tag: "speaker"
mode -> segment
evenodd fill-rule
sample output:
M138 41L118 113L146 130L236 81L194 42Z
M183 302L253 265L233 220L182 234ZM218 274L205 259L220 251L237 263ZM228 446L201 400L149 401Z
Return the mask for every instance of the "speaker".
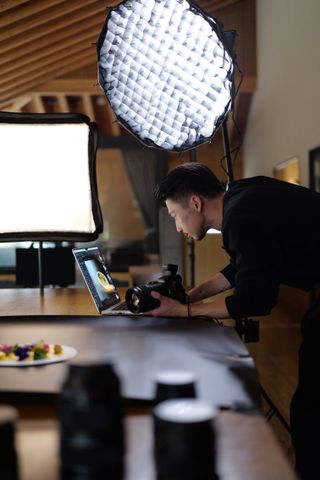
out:
M56 247L52 248L42 248L42 273L44 285L56 285L64 287L75 283L75 261L72 252L72 247ZM16 283L18 286L31 287L35 287L39 285L38 256L38 249L34 248L16 248Z

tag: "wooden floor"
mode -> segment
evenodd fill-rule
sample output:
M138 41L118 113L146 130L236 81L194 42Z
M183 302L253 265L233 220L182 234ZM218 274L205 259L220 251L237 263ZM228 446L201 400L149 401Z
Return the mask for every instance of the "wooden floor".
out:
M271 315L260 318L260 341L256 343L248 343L247 347L256 362L260 383L288 425L290 424L289 414L290 402L297 384L298 360L298 351L301 339L300 332L300 323L303 312L308 306L309 299L306 295L297 305L294 300L297 293L293 290L286 294L285 301L280 301L278 306L273 311ZM279 419L277 415L273 415L269 421L273 430L290 461L294 464L294 457L290 435ZM270 406L263 398L261 407L266 415L270 410ZM292 295L292 302L290 305L290 295Z

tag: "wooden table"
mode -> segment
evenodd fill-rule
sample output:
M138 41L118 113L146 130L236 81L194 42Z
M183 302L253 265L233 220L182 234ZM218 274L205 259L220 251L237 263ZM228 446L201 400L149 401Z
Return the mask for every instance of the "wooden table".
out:
M250 416L237 413L231 412L221 412L217 418L214 426L216 434L217 447L216 456L216 468L220 480L297 480L292 469L276 441L269 427L261 416ZM59 462L58 458L59 436L58 426L56 420L50 418L41 420L25 419L20 421L17 436L17 448L19 455L21 480L59 480ZM125 424L126 430L127 451L125 460L126 468L125 480L155 480L155 472L153 460L153 445L152 422L150 415L127 415Z
M193 369L199 376L199 396L215 405L248 412L222 411L214 423L217 439L217 466L221 480L290 480L295 478L294 474L263 417L257 414L257 393L258 385L252 360L243 344L232 329L215 325L209 322L192 320L187 326L185 319L140 319L133 325L133 320L98 316L86 289L45 289L43 297L37 289L17 289L0 290L1 315L0 322L0 341L25 341L28 334L38 335L40 329L46 336L45 340L67 342L81 351L88 342L92 347L113 345L113 357L124 388L124 397L151 401L153 395L152 386L153 377L158 368L167 366ZM21 419L18 425L17 442L22 480L43 480L44 471L46 480L58 480L58 427L52 403L46 404L45 392L55 397L67 364L24 369L1 367L0 372L0 401L8 400L19 408ZM152 436L150 406L137 412L129 411L126 417L128 448L126 462L127 467L126 480L151 480L155 478L152 457ZM130 348L122 351L118 348L124 338L130 340ZM141 378L131 381L135 367ZM28 399L29 393L37 397L37 402Z
M99 315L92 301L87 289L83 288L45 288L42 296L38 288L21 288L17 289L13 288L11 289L0 289L0 314L2 317L9 316L14 316L25 315L29 316L48 315ZM119 291L123 295L126 289L120 288Z

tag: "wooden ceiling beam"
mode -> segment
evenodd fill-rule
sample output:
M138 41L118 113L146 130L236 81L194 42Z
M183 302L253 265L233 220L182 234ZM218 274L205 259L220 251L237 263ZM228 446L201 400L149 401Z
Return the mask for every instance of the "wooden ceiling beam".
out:
M81 95L82 93L86 93L99 95L103 95L102 89L98 84L96 78L89 79L79 78L71 79L61 79L51 80L42 84L35 90L42 95L55 95L62 92L69 95Z
M81 59L82 55L87 55L90 51L94 62L96 55L94 46L90 45L84 45L81 43L73 46L67 49L33 63L15 70L6 75L4 79L0 79L0 91L3 91L24 83L36 78L44 74L48 71L56 70L60 65L64 65L68 60L75 59Z
M60 4L65 0L41 0L41 2L36 2L32 1L24 5L19 5L19 7L12 10L7 11L7 13L3 13L0 17L0 29L8 25L11 25L15 23L37 14L56 5Z
M81 35L74 35L63 41L61 41L54 43L49 47L35 51L31 54L22 56L17 60L6 63L2 63L1 70L1 74L8 80L13 79L20 75L27 76L29 72L32 72L36 69L45 67L47 65L55 62L74 51L81 51L84 47L93 45L96 39L96 29L90 29L82 32ZM93 48L93 55L97 56L94 48ZM0 86L3 82L0 78Z
M30 102L32 101L32 96L30 95L24 95L14 99L13 103L7 106L6 111L11 112L20 112L22 108Z
M65 113L69 113L70 111L69 105L66 96L63 94L59 94L56 96L59 108L59 111Z
M58 41L61 42L68 41L69 38L81 35L87 30L91 29L96 32L96 40L97 40L105 18L105 13L104 11L86 18L79 22L72 23L44 36L37 37L29 41L22 35L11 38L6 52L1 55L0 59L3 66L6 62L11 62L15 59L21 59L21 47L23 44L23 55L26 56L38 50L46 49Z
M44 113L46 112L44 104L41 96L39 95L33 95L32 98L32 110L36 111L34 112L37 113Z
M106 1L106 5L109 9L110 8L117 6L120 2L121 3L122 0L108 0Z
M6 11L14 8L18 6L20 7L21 5L30 1L31 0L1 0L0 5L0 13L2 13Z
M232 6L237 3L241 2L243 0L198 0L197 3L201 9L208 13L212 13L225 8Z
M57 65L53 65L52 68L48 69L40 74L38 71L35 75L35 78L12 88L8 86L5 91L1 88L0 93L0 108L11 103L15 97L25 92L36 91L39 85L50 80L54 77L60 76L66 73L88 65L92 62L92 52L90 51L87 53L82 52L81 57L72 56L71 58L67 58L62 62Z
M91 97L89 94L83 94L82 96L82 100L84 109L84 113L93 121L97 121L95 119L95 113Z
M43 12L24 21L18 22L2 29L1 34L0 53L5 50L2 50L8 42L6 41L16 35L23 37L24 41L29 41L52 32L60 28L87 18L91 14L103 11L107 12L104 0L77 0L76 2L72 1L65 2L45 12ZM40 30L40 26L42 26L42 30Z

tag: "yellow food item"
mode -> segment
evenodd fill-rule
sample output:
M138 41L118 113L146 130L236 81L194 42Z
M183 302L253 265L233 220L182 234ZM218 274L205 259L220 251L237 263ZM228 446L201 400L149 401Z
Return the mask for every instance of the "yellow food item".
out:
M62 352L63 350L61 345L57 344L55 345L54 346L54 354L62 354Z

